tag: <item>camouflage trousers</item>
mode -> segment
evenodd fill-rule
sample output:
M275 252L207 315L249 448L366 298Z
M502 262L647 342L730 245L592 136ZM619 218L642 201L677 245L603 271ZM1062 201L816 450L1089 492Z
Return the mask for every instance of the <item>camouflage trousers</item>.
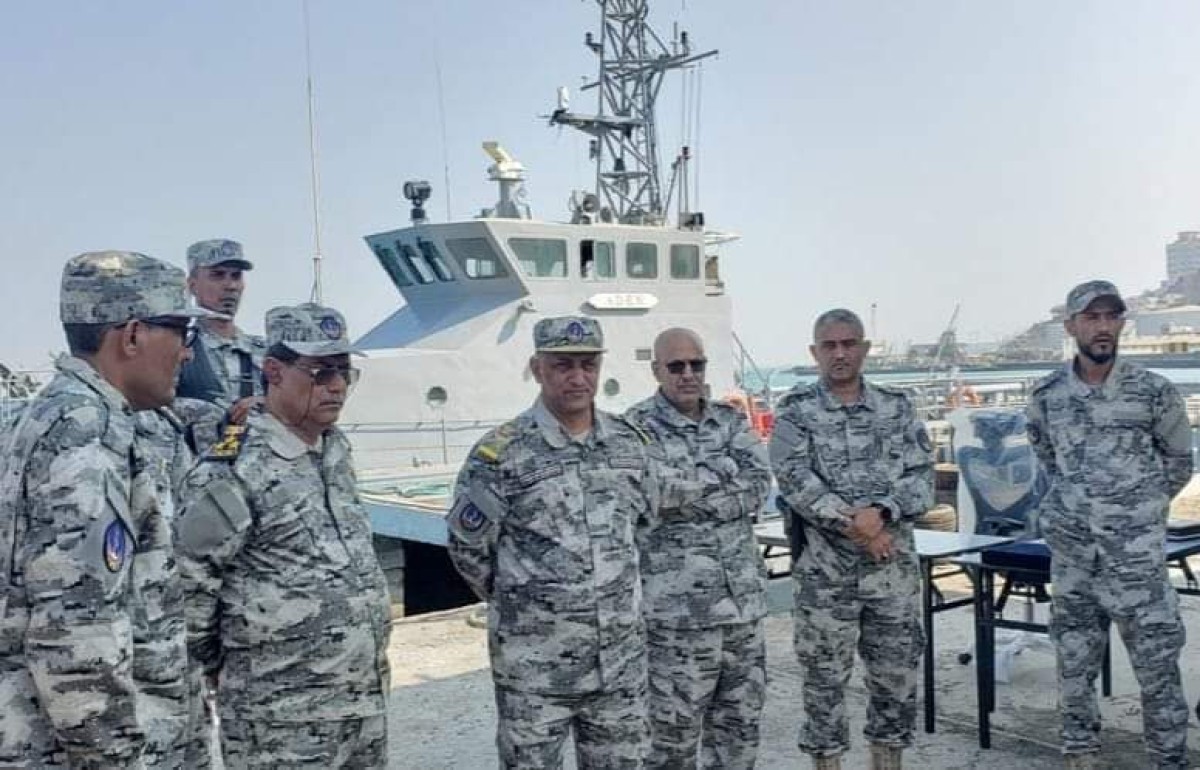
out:
M649 679L649 706L651 737L649 768L754 768L760 739L760 718L766 695L765 636L761 620L751 623L719 626L705 629L678 629L648 625Z
M497 743L501 768L562 768L563 750L568 733L573 730L578 769L630 769L643 767L648 748L649 733L646 715L646 691L643 683L634 687L577 695L553 695L524 692L499 686L495 688L498 720Z
M351 770L366 768L386 768L388 760L387 719L385 715L354 719L289 723L277 723L241 720L229 715L221 715L221 746L224 764L227 770L241 770L251 768L344 768Z
M868 704L864 734L871 743L902 748L912 744L916 713L916 691L924 635L920 624L919 577L914 558L912 565L897 563L860 579L830 580L817 570L795 570L794 646L804 674L803 693L804 720L798 740L801 751L816 756L833 756L849 750L849 732L844 693L854 667L855 646L864 664Z
M1098 558L1086 565L1055 557L1051 569L1053 587L1051 633L1056 645L1062 717L1062 740L1064 753L1099 751L1100 722L1095 683L1109 636L1109 622L1115 623L1123 641L1141 691L1144 736L1150 756L1159 768L1187 768L1186 734L1189 711L1181 683L1179 656L1186 637L1178 606L1178 597L1168 581L1166 564L1160 559L1141 559L1124 563Z

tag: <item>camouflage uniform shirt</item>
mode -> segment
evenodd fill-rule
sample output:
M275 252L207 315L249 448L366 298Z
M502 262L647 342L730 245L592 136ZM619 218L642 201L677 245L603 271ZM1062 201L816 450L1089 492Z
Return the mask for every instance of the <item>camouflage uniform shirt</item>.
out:
M227 407L241 399L242 355L249 355L251 361L250 378L254 396L263 396L263 385L261 379L261 372L263 361L267 348L265 340L261 336L247 334L240 329L236 330L234 338L221 337L201 325L196 343L203 346L205 352L226 392L226 399L220 406Z
M458 476L455 501L448 518L450 555L461 574L478 594L488 601L490 654L495 684L516 690L555 695L574 695L640 685L647 674L635 529L639 520L651 516L659 503L657 472L649 462L646 436L621 419L597 410L592 432L582 439L572 439L539 400L531 410L488 434L476 444ZM664 502L678 508L682 496Z
M779 488L785 500L803 522L808 545L800 559L834 581L854 580L859 570L872 571L891 569L893 565L917 565L912 533L912 519L928 510L933 504L933 474L932 447L927 434L906 396L900 391L864 382L859 403L844 405L821 382L793 389L779 404L770 445L770 457ZM894 557L888 562L876 563L843 533L850 520L845 510L876 504L887 506L895 520L888 527L894 539Z
M680 516L666 516L654 526L643 526L638 534L647 622L679 628L701 628L751 622L766 616L765 569L754 534L752 517L760 511L772 484L766 448L739 411L722 403L705 402L698 422L684 415L660 393L631 408L626 417L650 432L669 466L705 485L702 495L686 504Z
M251 413L244 438L216 444L185 480L181 508L176 520L177 551L185 588L190 653L207 674L219 673L219 701L222 718L281 723L363 718L384 715L390 686L387 652L391 612L385 580L373 550L369 520L356 490L348 441L337 429L327 431L318 447L310 447L268 412Z
M1069 364L1040 381L1033 391L1027 413L1029 440L1050 476L1051 486L1039 508L1041 528L1055 555L1089 563L1097 554L1119 560L1127 558L1162 560L1169 501L1189 482L1192 472L1191 433L1183 401L1167 379L1118 358L1104 384L1095 388L1081 381Z
M1 607L0 646L0 766L31 763L40 767L134 767L177 763L170 756L183 733L187 713L186 656L181 589L175 572L166 502L159 493L161 467L152 452L135 439L135 418L123 396L80 359L64 358L58 362L59 374L26 410L4 455L0 486L4 514L0 522Z

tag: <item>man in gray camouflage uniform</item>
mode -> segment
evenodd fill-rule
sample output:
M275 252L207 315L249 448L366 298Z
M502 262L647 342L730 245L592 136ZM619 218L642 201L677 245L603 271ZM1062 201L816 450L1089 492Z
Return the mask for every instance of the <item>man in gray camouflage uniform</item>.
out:
M308 767L383 768L387 762L387 707L390 685L387 650L390 627L390 607L385 580L372 547L370 522L357 492L348 441L335 425L358 371L350 366L351 348L342 316L333 309L306 304L272 309L265 318L270 347L263 368L268 385L264 410L251 412L243 435L234 430L212 447L185 481L182 507L176 519L177 552L185 589L190 653L207 676L216 680L223 760L228 768Z
M250 406L260 402L263 391L261 372L267 344L261 337L244 333L234 322L244 289L244 273L253 269L252 263L245 258L241 244L225 238L196 242L187 249L188 287L199 306L224 315L222 319L206 321L201 326L193 348L194 356L181 372L180 396L211 402L229 411L231 423L242 423Z
M544 318L535 325L531 368L541 394L530 410L484 436L472 450L457 479L455 502L448 516L450 555L459 572L488 606L489 646L498 716L497 741L502 768L561 768L564 740L573 729L579 768L638 768L644 763L648 740L646 716L646 652L635 531L639 519L655 515L662 491L646 450L649 437L623 420L593 408L603 349L601 326L589 317Z
M871 743L871 768L882 770L901 767L901 751L913 741L917 676L923 638L920 623L918 558L913 543L912 520L933 504L933 464L931 440L903 393L864 381L861 372L869 347L860 318L846 309L824 312L816 321L810 350L821 371L817 384L796 386L779 404L769 453L781 494L807 538L807 546L795 563L795 648L806 675L803 690L805 718L798 743L819 770L835 770L850 741L843 692L854 667L855 644L864 663L869 700L864 734Z
M1030 395L1027 430L1031 444L1049 475L1051 485L1039 508L1041 528L1052 553L1053 613L1051 627L1058 658L1063 748L1070 768L1097 767L1100 721L1094 684L1113 621L1124 641L1141 690L1145 741L1157 768L1186 768L1188 710L1181 684L1179 657L1185 636L1175 592L1168 580L1164 549L1169 502L1189 482L1193 469L1190 431L1183 400L1168 381L1116 356L1126 307L1115 286L1106 281L1090 281L1075 287L1067 296L1065 329L1076 341L1078 353L1070 363L1039 382Z
M660 388L655 395L633 407L626 416L651 434L670 467L705 484L700 496L686 503L684 515L644 523L638 532L649 651L650 768L753 768L759 743L759 723L766 692L764 617L766 613L765 568L755 540L752 517L760 511L772 485L766 447L737 409L706 398L705 373L707 363L701 338L688 329L668 329L655 339L652 369Z
M72 355L57 360L58 375L29 405L11 436L0 472L0 766L182 768L190 700L181 587L175 571L169 520L170 498L161 494L161 466L136 435L134 414L170 403L179 366L187 356L185 336L193 318L210 314L187 308L182 270L131 252L96 252L69 259L63 271L60 315Z

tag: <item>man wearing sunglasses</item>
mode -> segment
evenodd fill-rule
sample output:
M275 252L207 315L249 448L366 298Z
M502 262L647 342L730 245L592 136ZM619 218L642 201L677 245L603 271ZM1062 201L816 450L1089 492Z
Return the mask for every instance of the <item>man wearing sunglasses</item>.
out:
M263 366L266 388L264 410L250 412L243 434L232 432L211 448L184 482L183 506L176 519L177 554L184 583L191 657L215 686L223 757L226 768L313 766L380 769L387 765L387 702L390 689L387 650L390 627L390 604L385 580L373 550L369 519L356 490L349 442L335 425L359 371L351 366L352 349L342 315L329 307L304 304L270 309L265 322L269 347Z
M1077 356L1034 386L1027 409L1029 441L1050 478L1050 488L1039 505L1039 522L1052 555L1053 607L1051 629L1058 660L1063 749L1067 768L1099 768L1101 721L1094 684L1114 623L1124 643L1141 690L1144 738L1151 766L1165 770L1188 768L1188 713L1178 660L1186 638L1176 593L1170 582L1163 551L1170 500L1186 486L1193 474L1191 432L1183 399L1167 379L1120 358L1118 350L1126 306L1114 284L1095 279L1074 287L1067 296L1065 328L1077 345Z
M652 738L649 768L753 768L757 756L760 717L766 694L765 643L762 619L766 614L764 565L753 532L753 516L760 511L772 484L766 447L738 409L707 399L705 380L707 362L701 338L689 329L669 329L656 337L651 367L659 386L655 395L630 409L626 416L649 431L673 468L704 483L703 494L687 504L682 516L665 515L639 528L639 545L649 652L649 709Z
M933 506L933 461L931 441L907 397L900 391L866 382L861 374L869 347L860 318L849 310L835 308L816 318L810 350L821 372L817 383L796 385L779 403L769 453L781 495L794 516L791 527L801 527L808 543L793 566L795 647L805 674L800 750L812 756L815 770L839 770L850 741L844 691L854 667L855 648L863 660L869 703L864 734L870 743L871 770L900 769L902 750L914 740L917 677L923 637L920 621L918 560L913 540L913 519Z
M212 316L209 311L187 308L183 271L140 253L111 251L82 254L68 261L62 273L60 315L70 353L55 362L59 373L23 412L0 464L0 639L0 766L75 767L182 767L189 701L182 593L173 560L168 497L161 496L155 458L135 435L134 416L171 403L179 367L189 355L184 340L193 319Z
M473 448L458 477L455 501L448 516L450 556L465 580L488 605L489 650L498 716L497 742L502 768L559 768L567 735L573 732L578 768L642 768L647 750L645 635L641 610L635 530L638 521L677 501L678 492L666 488L657 463L649 455L649 436L628 422L593 407L604 348L601 325L590 317L542 318L534 327L534 353L529 365L541 392L530 410L484 436Z

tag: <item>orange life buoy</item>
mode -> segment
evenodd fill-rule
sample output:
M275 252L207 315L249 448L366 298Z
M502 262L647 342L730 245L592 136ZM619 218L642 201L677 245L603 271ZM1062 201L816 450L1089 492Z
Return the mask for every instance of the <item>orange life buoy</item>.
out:
M974 388L966 384L955 387L948 395L946 401L947 406L952 407L958 407L962 406L975 407L982 405L982 399Z

